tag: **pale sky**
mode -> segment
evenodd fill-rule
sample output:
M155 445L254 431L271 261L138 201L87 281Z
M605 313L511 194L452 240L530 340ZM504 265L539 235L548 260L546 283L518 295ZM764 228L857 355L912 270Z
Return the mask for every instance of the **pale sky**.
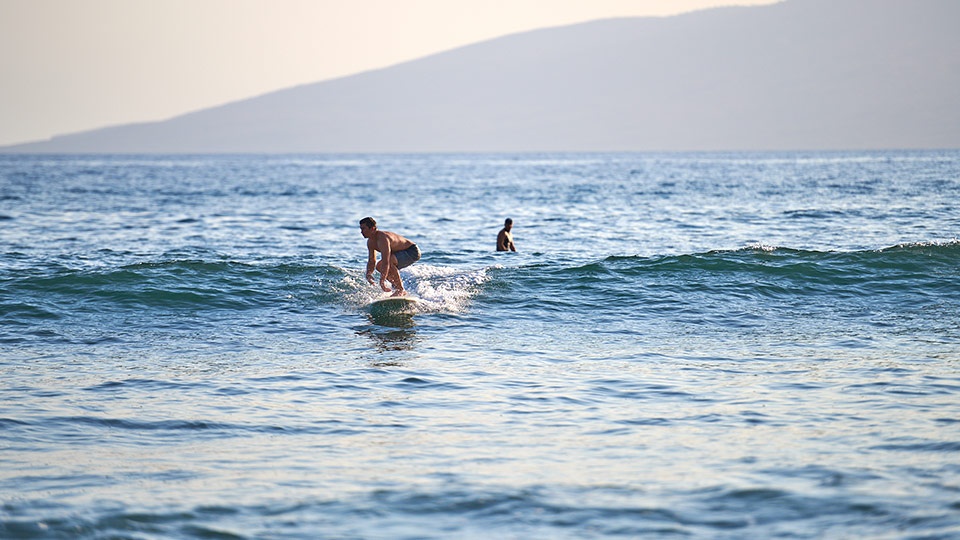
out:
M162 120L185 113L306 83L317 82L390 65L515 32L613 17L664 16L719 6L772 4L778 0L0 0L0 145L42 140L53 136L126 123Z

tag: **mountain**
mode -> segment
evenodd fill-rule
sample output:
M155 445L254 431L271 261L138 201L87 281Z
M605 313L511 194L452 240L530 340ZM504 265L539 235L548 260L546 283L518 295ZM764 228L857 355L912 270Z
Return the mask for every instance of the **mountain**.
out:
M2 149L8 152L222 153L581 151L879 149L884 148L960 148L960 33L960 3L956 0L788 0L767 6L717 8L674 16L612 19L515 34L362 74L295 87L157 122L111 127Z

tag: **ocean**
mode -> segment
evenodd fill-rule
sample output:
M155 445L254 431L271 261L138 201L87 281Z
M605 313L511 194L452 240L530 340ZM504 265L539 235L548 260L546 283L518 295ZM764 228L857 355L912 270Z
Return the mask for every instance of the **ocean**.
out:
M960 151L880 151L870 152L574 154L0 156L0 538L470 539L707 538L960 538ZM422 300L414 312L376 316L366 306L382 293L363 279L367 251L357 223L364 215L418 243L424 257L401 272L407 289ZM493 250L505 218L513 218L517 253Z

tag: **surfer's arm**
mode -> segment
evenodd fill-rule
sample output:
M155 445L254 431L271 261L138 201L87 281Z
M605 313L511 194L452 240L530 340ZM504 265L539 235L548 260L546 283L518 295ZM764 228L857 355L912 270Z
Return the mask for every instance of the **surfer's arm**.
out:
M373 247L368 240L368 260L366 268L365 276L367 280L371 285L374 284L373 273L376 266L376 258L375 251Z

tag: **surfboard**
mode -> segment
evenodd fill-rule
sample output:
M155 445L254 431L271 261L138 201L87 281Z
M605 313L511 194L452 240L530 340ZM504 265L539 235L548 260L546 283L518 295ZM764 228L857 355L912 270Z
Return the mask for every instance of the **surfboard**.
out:
M419 303L419 299L415 297L407 295L408 296L389 297L385 297L375 300L368 305L368 309L372 315L397 314L411 314L416 312Z

